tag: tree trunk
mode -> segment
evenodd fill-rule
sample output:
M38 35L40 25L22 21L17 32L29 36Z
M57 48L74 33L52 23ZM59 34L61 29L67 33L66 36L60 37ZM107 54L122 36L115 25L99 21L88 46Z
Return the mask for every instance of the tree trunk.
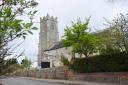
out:
M75 52L72 52L72 58L76 59L75 58Z

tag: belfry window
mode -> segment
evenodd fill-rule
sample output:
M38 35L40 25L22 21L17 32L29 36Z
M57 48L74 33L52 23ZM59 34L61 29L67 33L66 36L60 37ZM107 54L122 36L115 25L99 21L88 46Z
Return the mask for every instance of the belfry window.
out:
M51 27L53 31L54 29L54 24L52 22Z

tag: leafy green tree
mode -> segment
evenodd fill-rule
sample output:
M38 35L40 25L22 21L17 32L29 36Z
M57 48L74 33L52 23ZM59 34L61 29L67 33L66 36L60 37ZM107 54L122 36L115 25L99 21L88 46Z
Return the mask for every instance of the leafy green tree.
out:
M31 61L27 59L29 58L25 57L26 58L21 61L21 65L26 69L30 69L31 65Z
M26 35L28 34L32 34L32 32L31 31L36 29L38 28L34 27L33 22L33 18L35 14L37 11L33 9L37 6L38 3L34 0L1 0L0 3L0 68L4 68L2 67L4 64L4 58L11 55L10 48L12 47L8 47L8 44L12 41L20 37L23 37L25 40ZM24 16L27 19L25 20L24 21Z
M71 50L75 53L76 53L80 54L80 58L83 54L86 58L87 57L92 53L95 51L95 45L97 41L97 40L95 36L94 37L92 33L88 32L89 30L89 26L88 28L90 18L87 18L85 22L81 22L81 20L79 20L75 23L74 24L73 22L71 26L66 28L65 31L62 41L63 41L64 46L71 46L73 50Z
M28 33L32 34L33 33L29 30L33 29L37 29L34 27L33 28L33 23L32 21L33 17L37 11L32 9L38 4L33 0L2 0L2 4L0 6L0 11L1 9L0 14L0 38L1 38L3 42L6 42L8 43L8 41L11 41L18 37L22 36L24 39L27 34ZM19 16L24 16L28 17L29 21L28 19L29 22L26 22L23 18L19 18ZM5 44L7 43L5 43L3 43Z

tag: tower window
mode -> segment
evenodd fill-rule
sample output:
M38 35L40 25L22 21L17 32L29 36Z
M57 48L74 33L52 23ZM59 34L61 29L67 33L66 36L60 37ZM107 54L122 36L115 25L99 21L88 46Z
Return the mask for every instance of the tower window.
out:
M53 31L54 29L54 24L52 22L51 27Z

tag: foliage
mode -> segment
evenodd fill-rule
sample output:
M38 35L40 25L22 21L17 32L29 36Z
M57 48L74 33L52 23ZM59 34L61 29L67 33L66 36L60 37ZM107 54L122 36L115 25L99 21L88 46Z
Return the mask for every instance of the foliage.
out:
M122 53L118 53L109 55L110 54L106 55L99 55L95 56L82 59L75 59L73 64L70 65L70 68L77 72L84 72L82 73L87 72L123 72L128 71L128 54L124 52L120 52Z
M116 53L124 51L128 52L128 15L125 15L121 14L115 18L111 21L107 21L108 28L100 32L95 33L94 35L98 37L96 38L99 38L100 42L99 46L99 50L100 54L109 54Z
M16 58L12 58L10 59L4 60L4 64L1 66L0 67L0 75L3 75L7 73L11 73L17 70L22 68L19 64Z
M99 52L99 54L106 54L104 55L108 54L111 54L120 52L120 48L116 45L116 40L114 36L111 34L113 34L112 29L109 28L105 29L101 31L99 31L93 34L98 38L98 43L97 48Z
M122 51L126 51L128 54L128 14L125 15L121 14L114 19L112 20L114 21L108 22L111 29L112 29L112 33L114 37L116 42L115 45L121 49Z
M16 58L13 58L6 60L6 65L9 65L12 64L10 65L14 64L18 64L18 62Z
M31 29L35 29L35 27L33 27L32 19L34 15L37 11L33 10L32 9L36 6L36 2L33 0L25 1L27 0L3 0L1 5L0 8L1 12L0 10L0 38L3 39L4 43L5 42L15 39L16 37L20 37L21 36L25 38L25 35L26 37L27 33L31 33L30 29L31 31ZM28 23L27 23L22 19L18 17L21 16L25 16L30 17L27 19L30 19ZM26 10L28 11L25 11Z
M21 65L26 69L30 69L31 65L31 61L27 59L29 58L25 57L26 58L21 61Z
M67 58L63 55L61 55L61 61L63 64L64 65L68 66L69 64L69 62L68 58Z
M88 33L89 28L89 26L88 28L90 18L88 18L85 22L81 22L81 20L79 20L75 23L71 23L73 24L71 26L66 28L65 31L62 41L64 45L64 46L68 47L66 46L71 46L73 50L74 53L77 53L81 55L82 57L82 53L85 57L87 57L92 53L94 52L96 42L96 38L89 32Z
M126 15L121 14L110 22L107 22L109 27L109 28L101 32L94 33L92 34L98 38L98 45L94 44L98 50L100 54L100 55L90 57L82 59L83 58L73 60L73 63L70 64L70 68L77 72L115 72L128 71L127 66L128 68L128 62L127 64L128 56L128 14ZM72 32L73 31L69 31L70 33L68 34L72 34ZM78 41L80 40L78 39L77 39ZM73 37L72 35L71 37Z
M38 28L34 27L33 22L33 18L35 14L38 11L34 10L34 9L37 4L38 3L34 0L1 0L0 7L0 62L1 68L5 68L3 67L5 62L4 58L11 55L12 52L9 50L13 47L8 47L8 45L9 43L17 38L22 37L25 39L25 38L27 34L32 34L32 32L31 31L36 29ZM27 19L25 20L24 21L24 16Z

